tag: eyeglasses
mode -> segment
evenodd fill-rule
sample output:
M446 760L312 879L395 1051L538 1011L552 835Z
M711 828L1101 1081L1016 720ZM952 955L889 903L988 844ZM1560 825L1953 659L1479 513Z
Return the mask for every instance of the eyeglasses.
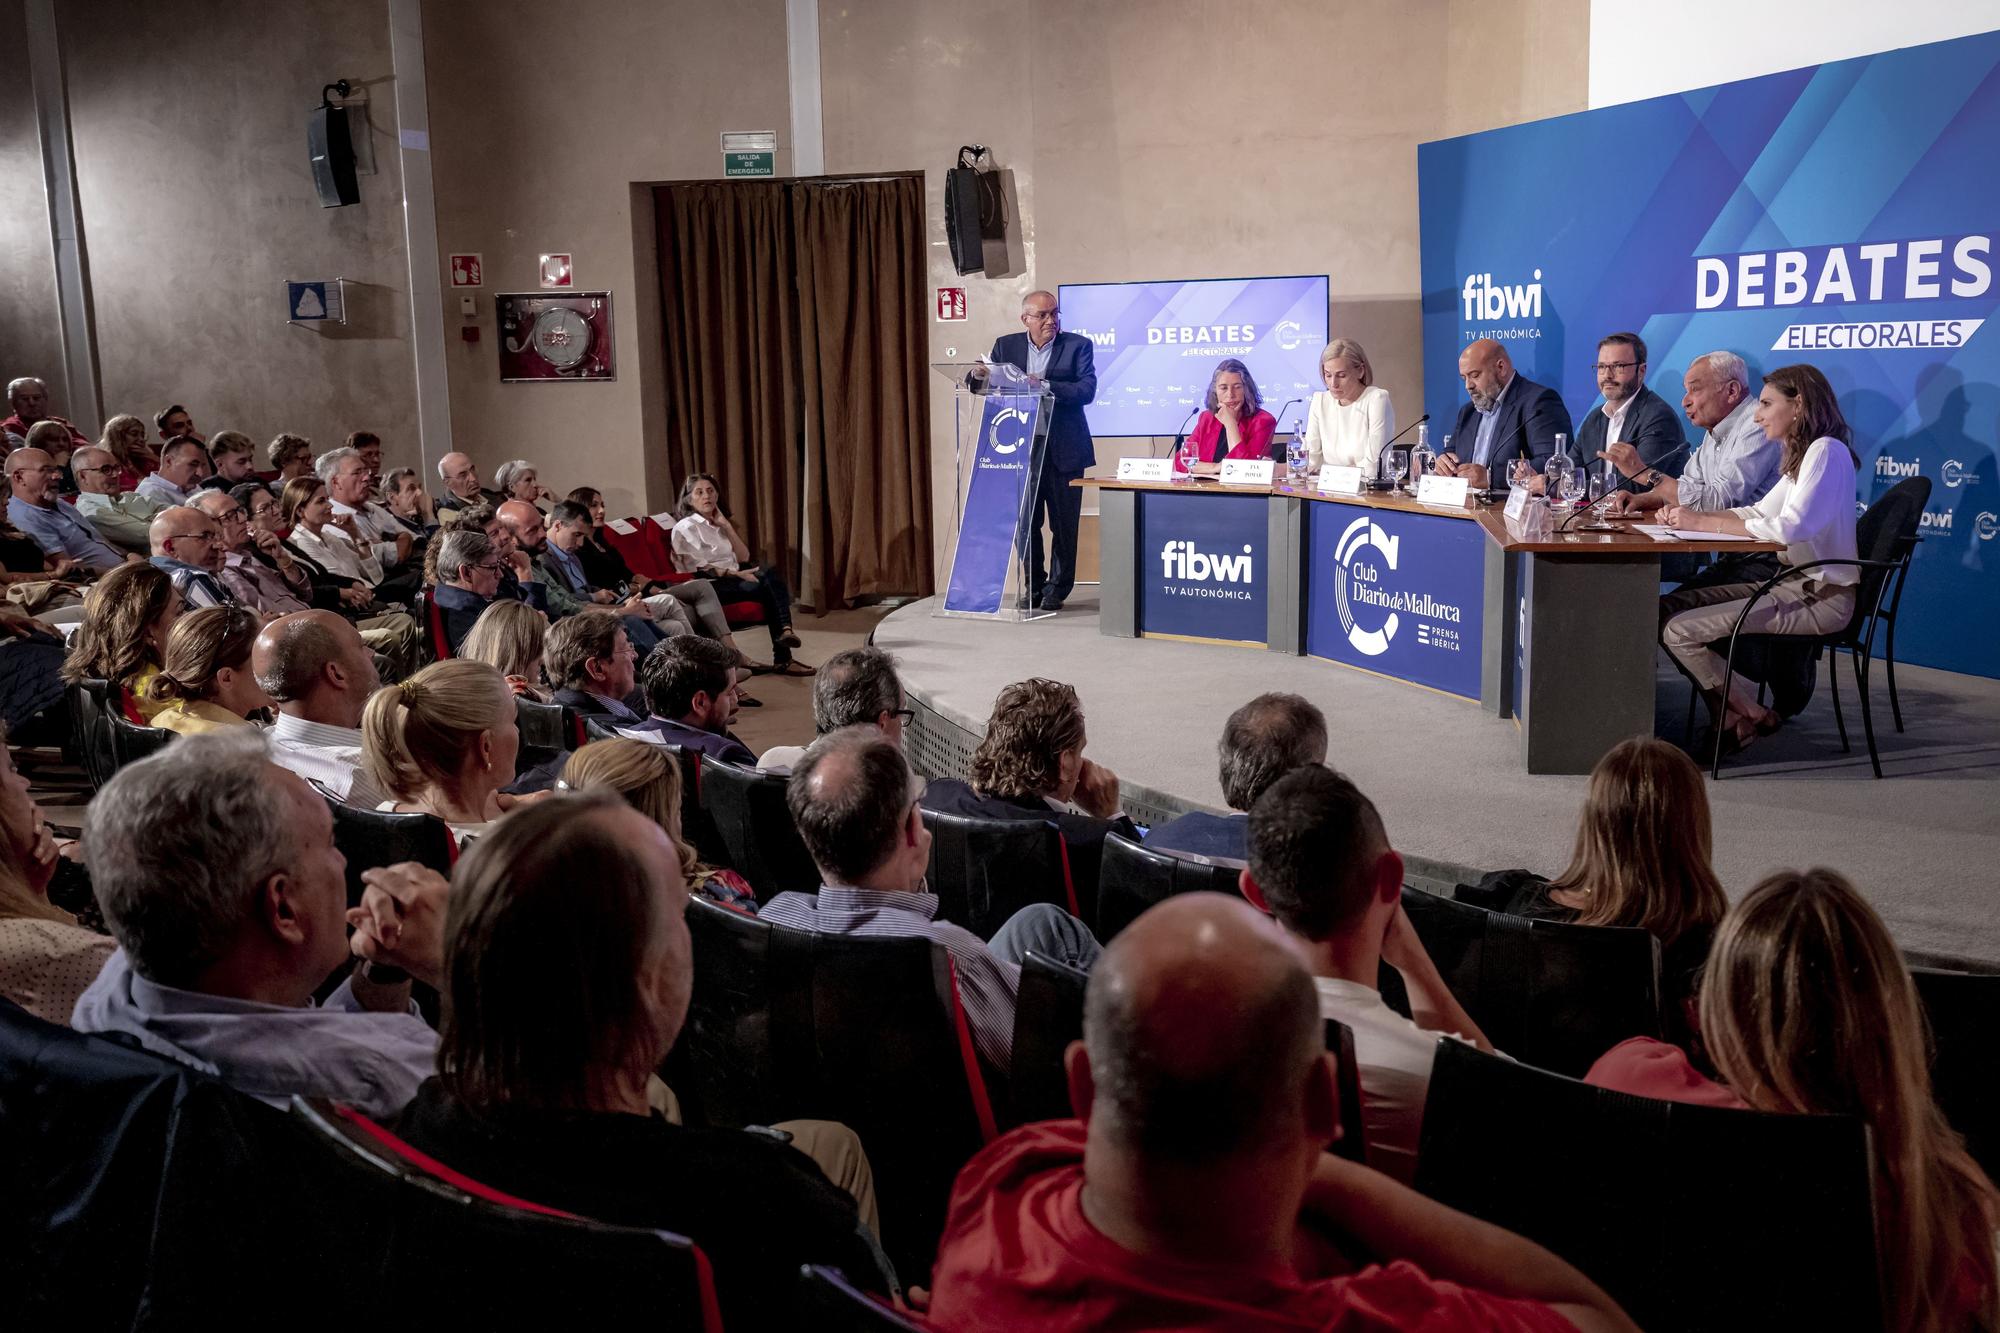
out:
M220 539L220 532L212 531L176 535L166 539L169 543L181 540L195 540L211 544Z
M116 465L105 465L100 467L82 468L73 469L76 475L88 475L102 473L110 473L118 470Z
M480 570L497 574L501 573L508 567L502 563L484 562L479 562L474 567Z
M1039 321L1044 321L1058 318L1060 314L1059 308L1043 312L1031 311L1024 312L1024 318Z
M912 723L916 715L913 709L904 708L890 711L890 716L898 720L905 725Z
M1601 374L1608 372L1620 372L1633 369L1639 364L1636 360L1611 363L1597 363L1592 368L1596 373Z

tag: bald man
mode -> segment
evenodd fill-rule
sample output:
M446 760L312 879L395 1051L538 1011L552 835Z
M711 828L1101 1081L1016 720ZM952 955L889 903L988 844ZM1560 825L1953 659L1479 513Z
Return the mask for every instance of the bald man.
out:
M1082 1119L1026 1125L991 1143L960 1173L937 1260L929 1318L940 1327L967 1331L1054 1327L1102 1330L1387 1327L1529 1330L1632 1329L1608 1296L1542 1247L1429 1201L1376 1172L1325 1153L1339 1125L1334 1073L1311 980L1286 933L1241 900L1199 892L1171 897L1118 935L1093 970L1086 1002L1085 1037L1066 1054L1071 1099ZM1352 1275L1312 1278L1326 1235L1380 1263Z
M35 541L48 557L68 557L76 566L94 573L104 573L137 556L128 556L107 544L93 525L73 508L57 501L56 486L60 471L47 451L23 447L7 456L5 465L11 491L7 509L8 520L15 528Z
M1518 374L1506 349L1497 341L1486 337L1469 345L1459 358L1459 374L1472 400L1459 412L1450 447L1436 457L1433 470L1440 476L1464 476L1474 489L1507 486L1515 460L1526 457L1534 473L1542 473L1554 451L1557 434L1574 439L1571 418L1557 391ZM1572 442L1569 456L1577 456Z
M496 491L486 490L481 487L477 467L467 453L451 452L440 458L438 465L439 476L446 488L446 494L439 504L442 509L456 511L481 503L500 504L506 497Z
M227 548L220 523L208 514L190 506L174 506L162 511L153 521L150 528L152 564L168 573L182 597L184 612L215 606L247 606L219 578Z
M329 610L309 610L277 618L262 629L253 647L251 667L259 685L280 707L269 737L271 759L348 805L373 810L385 797L367 774L360 726L365 703L380 683L372 653L353 624Z
M1097 384L1091 340L1061 331L1058 301L1052 292L1037 290L1024 297L1020 318L1026 332L1000 336L994 344L989 359L1025 371L1032 386L1046 389L1052 395L1052 411L1035 502L1029 573L1031 594L1041 610L1060 610L1073 588L1081 492L1074 484L1095 461L1094 445L1084 409L1094 398ZM1040 532L1046 520L1050 549L1045 568Z

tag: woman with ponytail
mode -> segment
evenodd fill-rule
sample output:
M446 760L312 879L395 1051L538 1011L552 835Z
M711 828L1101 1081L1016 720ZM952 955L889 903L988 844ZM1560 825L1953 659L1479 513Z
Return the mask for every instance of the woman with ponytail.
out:
M258 616L247 608L215 606L178 617L168 637L163 664L148 685L148 702L159 706L152 716L152 725L186 735L252 725L249 714L271 707L273 702L258 683L250 667L251 652L261 627Z
M500 788L513 781L519 742L514 697L500 671L483 662L458 658L436 662L396 685L383 686L367 701L362 721L364 759L369 775L381 790L394 794L380 809L429 813L446 822L460 839L478 835L514 805L533 798L505 795Z

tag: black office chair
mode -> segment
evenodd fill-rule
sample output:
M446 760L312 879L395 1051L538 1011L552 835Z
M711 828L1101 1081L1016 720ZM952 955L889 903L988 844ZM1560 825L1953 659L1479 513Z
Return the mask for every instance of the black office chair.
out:
M916 1322L852 1285L839 1270L821 1265L806 1265L801 1268L799 1308L803 1326L821 1333L925 1333L929 1326Z
M522 696L515 696L516 720L519 738L515 774L517 778L566 754L571 748L571 734L562 705L541 703Z
M2000 975L1983 975L1914 967L1910 970L1932 1034L1935 1051L1932 1068L1933 1095L1952 1127L1965 1137L1968 1149L1990 1177L2000 1176L2000 1069L1993 1060L1996 1036L2000 1036Z
M1364 1095L1361 1088L1354 1036L1349 1026L1337 1020L1327 1018L1324 1022L1326 1048L1336 1056L1336 1089L1342 1136L1329 1149L1336 1155L1358 1163L1366 1164L1367 1138L1364 1113Z
M934 1257L955 1173L996 1132L993 1113L947 953L927 939L841 936L791 931L697 899L687 908L694 972L689 1014L665 1073L690 1123L737 1127L800 1118L837 1120L859 1135L875 1174L886 1250L901 1274L923 1274Z
M450 659L454 656L443 612L428 589L418 589L412 597L412 613L422 631L422 640L426 663Z
M1193 855L1153 851L1114 832L1106 836L1100 865L1095 933L1101 942L1108 942L1147 909L1175 894L1207 890L1240 897L1239 882L1242 863Z
M112 752L118 768L157 754L176 738L177 733L163 728L135 725L116 713L106 713L106 723L109 730Z
M726 850L730 864L746 878L762 901L786 891L815 892L822 878L797 829L786 802L787 777L713 760L701 764L701 803Z
M1414 1183L1431 1198L1540 1242L1605 1288L1640 1326L1654 1330L1880 1327L1880 1302L1875 1241L1873 1165L1867 1123L1857 1117L1785 1115L1656 1101L1604 1090L1446 1040L1439 1045L1428 1088Z
M112 700L110 684L103 679L86 678L65 686L72 727L72 744L87 774L94 792L108 782L118 766L112 744L109 720L116 705Z
M1861 705L1864 733L1874 777L1883 777L1873 727L1869 679L1875 635L1887 605L1890 636L1931 487L1929 478L1917 477L1903 480L1874 502L1856 521L1857 560L1819 560L1787 568L1758 586L1739 614L1726 641L1725 698L1740 647L1755 643L1816 644L1829 655L1829 682L1843 753L1852 752L1840 700L1838 666L1840 651L1847 651ZM1836 565L1858 569L1854 614L1841 630L1818 636L1744 634L1741 627L1752 609L1776 584ZM1711 776L1719 780L1725 728L1716 720ZM1691 681L1685 733L1691 737L1699 687ZM1894 695L1891 665L1892 710L1901 731L1900 704Z
M1610 1047L1632 1036L1661 1036L1661 952L1657 939L1640 929L1570 925L1508 916L1406 887L1402 903L1418 936L1455 997L1497 1050L1539 1068L1579 1077Z
M1023 959L1016 1001L1009 1084L1011 1123L1019 1124L1042 1120L1073 1117L1063 1058L1071 1042L1082 1038L1087 973L1029 950Z
M582 716L581 723L586 741L615 739L619 736L610 722L599 716Z
M1055 823L984 819L925 810L921 815L933 838L927 873L929 888L939 899L938 915L988 940L1018 910L1035 903L1050 902L1080 916L1077 890L1072 878L1066 845Z
M363 810L329 798L328 804L333 816L335 845L345 857L349 906L359 905L363 891L362 871L414 860L449 878L457 856L456 841L447 823L428 813Z

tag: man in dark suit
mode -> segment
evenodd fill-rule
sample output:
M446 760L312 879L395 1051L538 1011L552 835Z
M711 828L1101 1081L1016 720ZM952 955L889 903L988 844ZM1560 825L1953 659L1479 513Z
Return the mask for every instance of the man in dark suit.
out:
M989 359L1021 369L1034 387L1045 387L1054 399L1034 509L1029 573L1031 594L1042 610L1059 610L1073 589L1082 490L1072 485L1095 462L1094 445L1083 408L1095 398L1096 382L1092 342L1083 336L1061 332L1058 299L1048 291L1034 291L1023 300L1021 320L1027 332L1000 336L994 343ZM1050 551L1045 569L1040 533L1045 520L1050 530Z
M1472 400L1459 413L1450 450L1438 455L1433 468L1438 475L1466 477L1473 489L1506 485L1513 460L1526 455L1536 473L1542 472L1553 454L1556 435L1573 435L1569 414L1555 389L1532 382L1517 373L1503 345L1489 337L1470 344L1459 358L1459 373Z
M644 716L635 709L637 654L618 615L607 609L595 607L551 624L544 639L543 672L555 687L551 700L584 716L601 718L606 726L641 722Z
M1248 812L1262 794L1288 772L1301 767L1326 763L1329 731L1322 711L1303 697L1287 693L1264 693L1251 700L1228 717L1218 746L1220 787L1232 814L1222 816L1191 810L1151 830L1145 844L1151 850L1241 860L1247 859Z
M1603 467L1605 475L1617 481L1617 489L1646 490L1659 476L1678 477L1684 468L1688 450L1677 412L1659 395L1646 386L1648 349L1637 333L1621 332L1605 336L1598 345L1596 372L1604 402L1600 409L1589 412L1579 427L1577 439L1579 466ZM1628 444L1636 451L1636 457L1621 449L1615 456L1605 452L1612 444Z

